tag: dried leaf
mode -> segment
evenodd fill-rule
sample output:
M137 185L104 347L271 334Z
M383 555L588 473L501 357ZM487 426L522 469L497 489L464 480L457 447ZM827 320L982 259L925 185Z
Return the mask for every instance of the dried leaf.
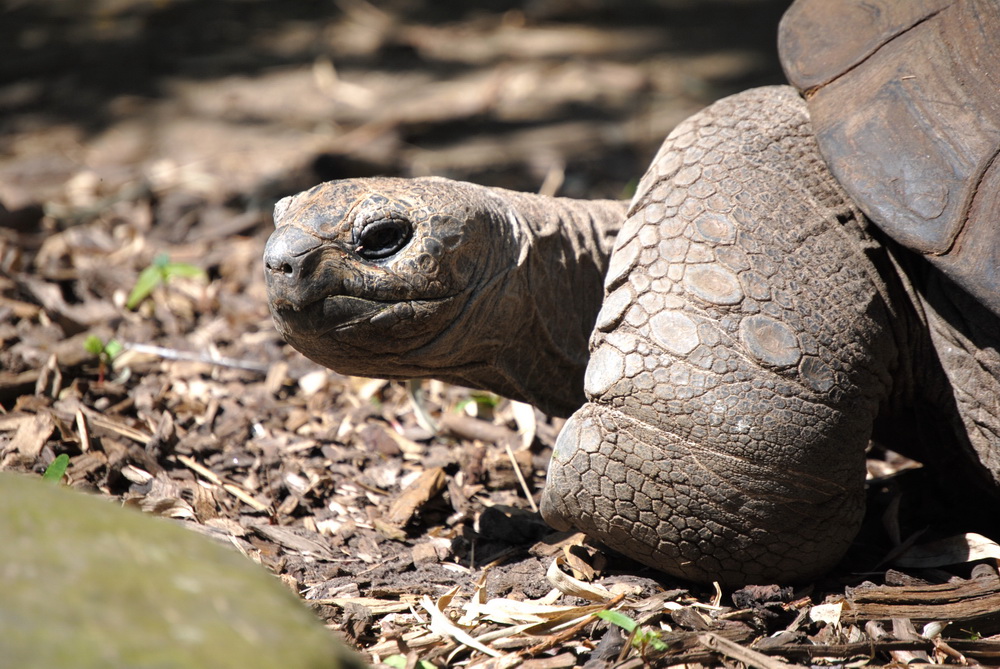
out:
M929 568L971 562L983 559L1000 559L1000 545L982 535L971 532L946 538L941 540L913 546L894 560L895 564L902 567L917 568Z
M33 463L40 453L43 446L55 430L55 421L49 413L38 413L30 418L26 418L18 422L16 431L8 445L4 448L4 452L17 452L25 462Z
M566 595L583 598L592 601L605 603L611 601L614 597L610 591L598 584L590 584L574 578L563 571L563 566L567 566L564 556L559 556L550 563L546 576L550 583Z
M840 626L843 609L843 602L839 602L834 604L825 604L812 607L809 612L809 619L815 622L822 622L828 625L835 626Z
M420 602L421 607L426 610L431 617L430 627L431 631L442 636L449 636L460 643L475 649L492 657L499 657L503 654L486 646L452 623L448 616L431 601L429 597L424 596Z

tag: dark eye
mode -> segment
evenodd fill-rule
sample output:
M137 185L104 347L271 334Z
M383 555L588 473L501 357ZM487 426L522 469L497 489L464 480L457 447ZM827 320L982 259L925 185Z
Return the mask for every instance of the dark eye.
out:
M375 260L389 257L401 250L410 240L412 233L410 223L404 219L388 218L374 221L364 227L359 236L356 252L363 258L369 260Z

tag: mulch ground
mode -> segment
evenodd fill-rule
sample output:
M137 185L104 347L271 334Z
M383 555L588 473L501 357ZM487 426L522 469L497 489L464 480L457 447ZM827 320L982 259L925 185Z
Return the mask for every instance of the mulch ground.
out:
M915 539L898 502L926 489L915 464L876 448L871 465L871 521L844 565L824 581L791 588L764 584L732 593L670 580L577 535L553 533L533 510L560 421L502 399L435 382L404 384L340 376L308 362L279 339L267 313L260 260L274 200L326 179L375 174L436 174L508 187L583 197L622 197L671 126L711 100L751 85L780 82L771 36L785 2L566 3L552 0L471 10L465 3L159 2L105 0L82 12L75 3L12 3L0 16L0 469L40 474L62 453L70 457L65 483L168 518L229 543L276 574L335 631L374 662L388 660L396 666L594 667L680 664L742 666L1000 663L1000 582L996 544L961 532L964 510L949 510L928 534Z

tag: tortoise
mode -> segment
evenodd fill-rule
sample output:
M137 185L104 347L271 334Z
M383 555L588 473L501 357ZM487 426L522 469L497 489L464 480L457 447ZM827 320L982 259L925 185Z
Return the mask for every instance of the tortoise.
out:
M264 258L270 309L281 336L306 356L341 373L396 379L432 377L526 401L555 416L570 416L556 441L541 505L542 516L556 529L576 528L647 565L685 579L729 585L806 581L835 566L857 534L864 512L865 454L871 439L904 424L941 426L950 437L928 453L975 486L994 489L1000 481L1000 168L1000 6L993 0L796 0L779 24L779 53L791 86L762 87L723 98L675 127L656 155L630 203L551 198L435 178L376 178L328 182L279 202Z

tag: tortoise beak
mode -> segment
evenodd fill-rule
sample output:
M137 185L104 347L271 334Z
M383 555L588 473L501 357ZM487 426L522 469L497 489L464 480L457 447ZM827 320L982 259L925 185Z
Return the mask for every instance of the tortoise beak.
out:
M277 229L270 237L266 245L264 254L265 280L270 301L274 305L287 308L299 309L304 305L301 298L310 293L308 284L312 278L312 271L318 263L318 256L323 244L322 240L295 227L284 226Z
M374 300L343 294L343 281L337 277L336 263L323 262L324 254L329 255L329 244L318 238L292 226L285 226L276 230L267 242L264 255L265 279L270 309L277 327L285 336L294 338L306 334L321 334L370 319L392 305Z

